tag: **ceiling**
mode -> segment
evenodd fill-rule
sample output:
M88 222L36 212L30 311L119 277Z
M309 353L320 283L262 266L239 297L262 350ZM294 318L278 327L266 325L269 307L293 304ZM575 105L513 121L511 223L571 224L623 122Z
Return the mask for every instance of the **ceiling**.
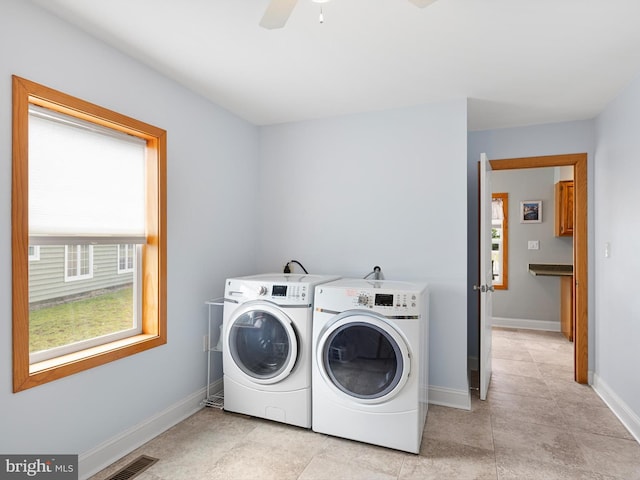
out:
M308 0L299 0L284 29L266 30L258 25L269 0L36 0L32 1L254 124L267 125L409 106L469 97L468 129L477 130L594 118L640 70L640 0L441 0L422 10L406 0L333 0L323 5L324 24L318 22L320 6Z

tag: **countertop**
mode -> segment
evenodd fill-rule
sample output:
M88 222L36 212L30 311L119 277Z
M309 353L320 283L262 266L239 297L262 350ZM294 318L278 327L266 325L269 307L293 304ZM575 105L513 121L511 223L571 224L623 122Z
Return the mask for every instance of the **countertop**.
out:
M529 271L532 275L537 276L573 276L573 265L569 264L529 264Z

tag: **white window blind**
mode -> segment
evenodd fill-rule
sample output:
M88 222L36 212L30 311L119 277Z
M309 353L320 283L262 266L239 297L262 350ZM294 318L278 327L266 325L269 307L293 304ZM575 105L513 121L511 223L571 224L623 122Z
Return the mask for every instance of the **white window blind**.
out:
M145 141L132 136L47 109L31 105L29 109L29 228L30 244L145 243Z

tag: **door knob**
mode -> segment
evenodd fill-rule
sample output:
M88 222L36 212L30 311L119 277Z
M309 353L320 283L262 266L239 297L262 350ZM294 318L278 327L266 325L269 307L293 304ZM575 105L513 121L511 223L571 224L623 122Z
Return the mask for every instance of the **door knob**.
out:
M488 291L494 292L495 290L495 288L492 284L491 286L487 285L480 285L482 286L473 285L473 289L474 291L478 291L478 289L481 293L485 293Z

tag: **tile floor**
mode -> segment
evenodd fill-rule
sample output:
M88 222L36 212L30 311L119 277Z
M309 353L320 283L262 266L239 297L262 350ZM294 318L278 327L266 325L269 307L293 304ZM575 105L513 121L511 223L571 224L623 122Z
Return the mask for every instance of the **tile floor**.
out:
M493 335L493 376L487 402L473 398L471 411L430 405L420 455L415 455L314 433L304 429L207 408L200 411L91 478L103 480L143 453L161 460L138 476L136 480L275 479L320 480L501 479L602 479L640 479L640 447L591 388L572 382L572 345L557 333L504 329L495 329Z

